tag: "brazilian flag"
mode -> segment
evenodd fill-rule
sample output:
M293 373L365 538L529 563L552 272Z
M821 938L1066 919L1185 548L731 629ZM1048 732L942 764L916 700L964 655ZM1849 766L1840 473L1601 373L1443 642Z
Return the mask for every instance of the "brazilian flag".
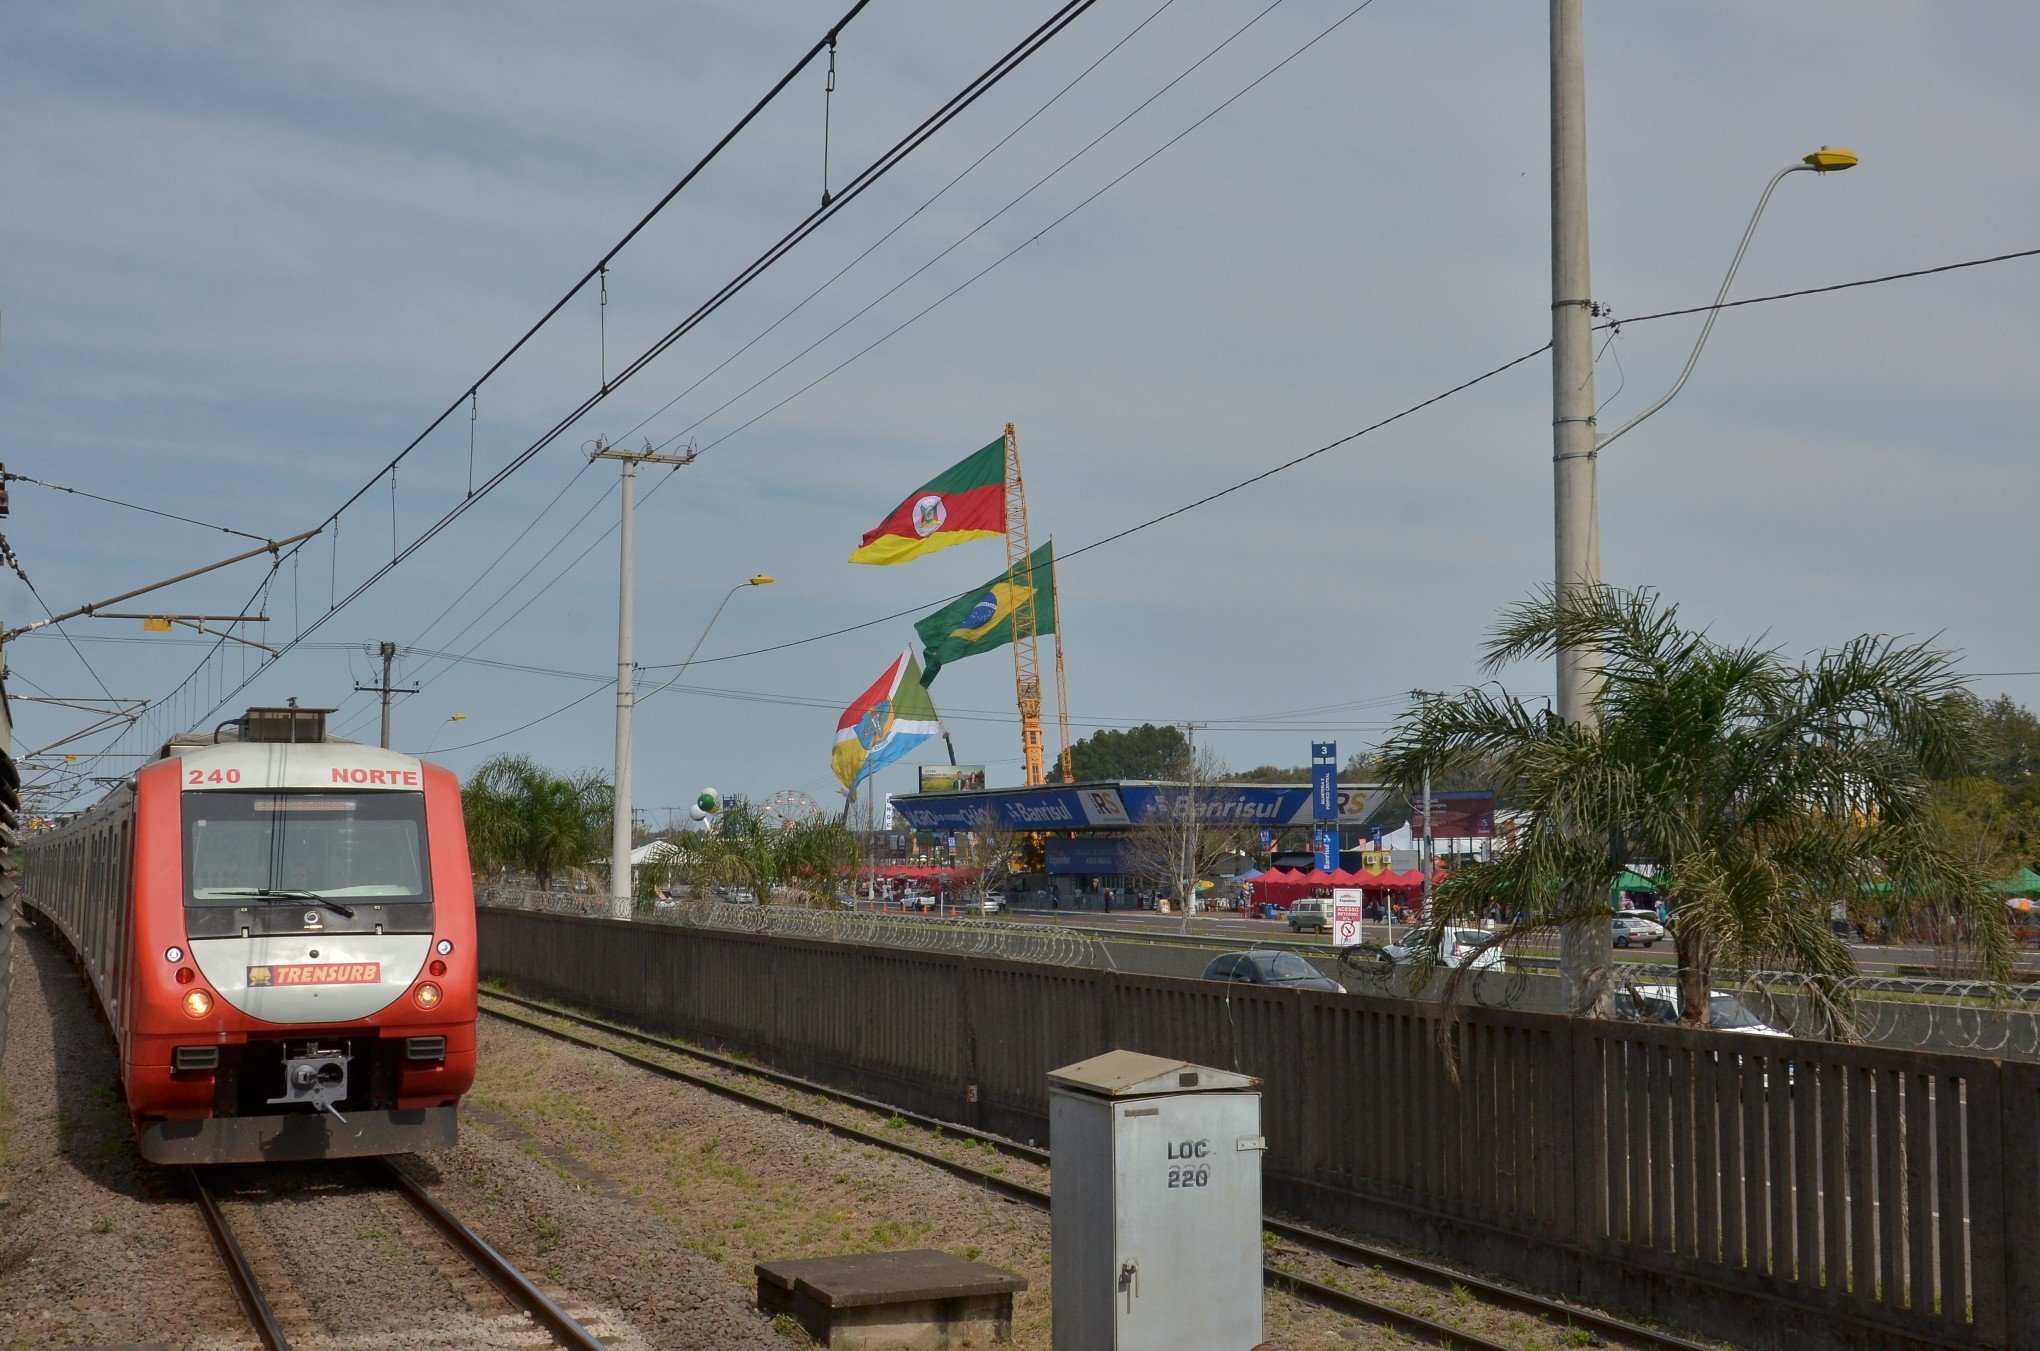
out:
M1015 641L1014 614L1022 604L1032 599L1036 634L1052 634L1055 629L1055 601L1052 543L1044 543L1021 566L1007 570L980 588L971 590L914 625L924 646L921 685L928 686L944 663L1001 648Z

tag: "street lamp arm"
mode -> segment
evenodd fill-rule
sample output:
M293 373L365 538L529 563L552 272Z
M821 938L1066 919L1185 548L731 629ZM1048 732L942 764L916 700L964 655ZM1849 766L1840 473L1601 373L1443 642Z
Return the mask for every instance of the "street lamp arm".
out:
M735 584L723 597L687 655L671 677L638 698L636 702L641 703L676 683L688 668L731 597L741 590L760 585L768 584L771 579L760 577Z
M1596 450L1603 449L1661 409L1681 390L1694 370L1703 347L1720 312L1720 305L1724 301L1756 228L1776 187L1787 174L1803 171L1820 172L1820 168L1811 162L1788 165L1776 174L1767 185L1747 226L1723 281L1694 346L1676 382L1663 396L1615 430L1597 441Z

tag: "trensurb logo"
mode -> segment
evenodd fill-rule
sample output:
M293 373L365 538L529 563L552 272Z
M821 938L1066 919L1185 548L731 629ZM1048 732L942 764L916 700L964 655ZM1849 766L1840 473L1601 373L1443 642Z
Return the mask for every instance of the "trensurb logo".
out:
M946 503L940 495L930 494L917 499L913 507L912 517L914 530L919 537L925 538L941 529L946 521Z
M982 629L991 622L998 613L998 596L994 590L987 590L972 608L958 627L958 632Z

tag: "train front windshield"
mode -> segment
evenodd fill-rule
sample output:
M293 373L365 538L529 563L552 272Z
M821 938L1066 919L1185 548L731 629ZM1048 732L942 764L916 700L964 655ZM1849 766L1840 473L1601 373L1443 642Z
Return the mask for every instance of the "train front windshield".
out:
M185 892L189 905L246 904L250 896L295 896L408 904L430 900L424 800L420 793L232 792L188 792L183 795Z

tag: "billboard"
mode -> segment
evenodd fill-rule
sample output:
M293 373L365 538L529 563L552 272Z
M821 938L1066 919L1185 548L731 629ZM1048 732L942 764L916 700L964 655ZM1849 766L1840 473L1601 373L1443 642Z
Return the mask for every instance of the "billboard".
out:
M977 829L983 816L990 815L993 829L1026 830L1129 825L1127 810L1115 788L1039 788L1004 791L971 797L898 798L894 805L900 817L919 830Z
M1445 839L1493 838L1494 833L1494 814L1495 794L1491 791L1432 793L1432 836ZM1423 801L1419 796L1412 801L1411 831L1416 838L1424 836Z
M984 765L924 765L919 767L919 791L923 793L944 792L963 790L980 790L986 787L986 770Z
M1312 794L1313 819L1321 822L1339 820L1341 805L1338 800L1337 772L1338 768L1335 742L1313 742L1311 746Z

